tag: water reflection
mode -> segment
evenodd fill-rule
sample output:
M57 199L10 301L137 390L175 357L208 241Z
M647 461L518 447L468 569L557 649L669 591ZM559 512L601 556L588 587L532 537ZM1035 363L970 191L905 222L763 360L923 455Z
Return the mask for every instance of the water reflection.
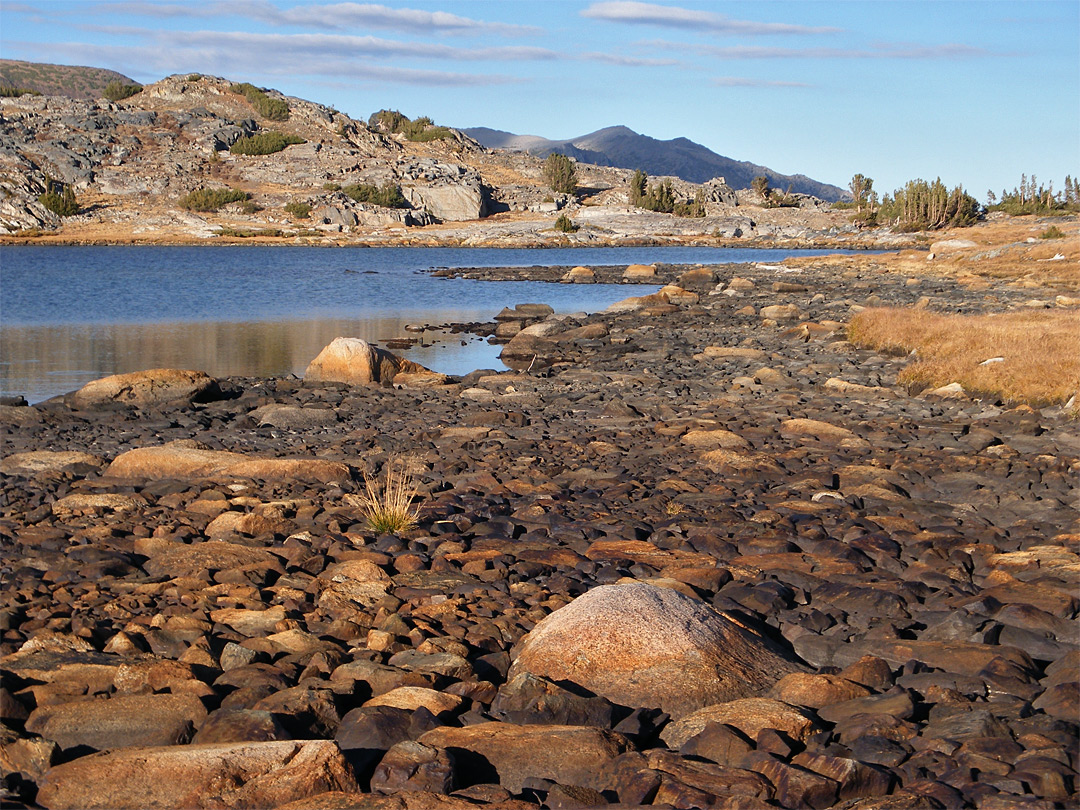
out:
M3 329L0 344L0 390L5 394L24 394L32 403L74 390L92 380L111 374L157 368L194 368L216 376L240 375L259 376L302 375L310 361L335 337L359 337L378 344L394 338L418 337L404 329L410 319L386 317L380 318L237 322L189 322L11 327ZM435 370L459 376L477 368L502 368L497 347L471 335L454 335L430 329L422 337L424 344L394 352ZM428 323L438 324L454 320L459 313L429 313Z

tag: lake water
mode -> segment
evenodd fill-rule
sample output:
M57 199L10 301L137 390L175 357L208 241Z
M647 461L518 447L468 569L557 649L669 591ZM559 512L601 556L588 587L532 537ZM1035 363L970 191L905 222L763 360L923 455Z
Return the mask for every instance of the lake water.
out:
M32 403L77 389L87 382L110 374L161 367L196 368L215 376L301 374L322 348L337 336L360 337L375 343L410 336L404 325L489 321L505 306L526 302L548 303L558 312L596 312L628 296L653 292L656 286L570 285L535 282L492 282L431 277L432 268L591 264L776 262L796 251L690 247L531 249L270 247L262 246L109 247L9 246L0 248L0 394L25 396ZM502 368L498 348L475 336L432 331L425 333L425 345L395 352L437 371L458 375L480 368ZM798 251L801 256L836 251Z

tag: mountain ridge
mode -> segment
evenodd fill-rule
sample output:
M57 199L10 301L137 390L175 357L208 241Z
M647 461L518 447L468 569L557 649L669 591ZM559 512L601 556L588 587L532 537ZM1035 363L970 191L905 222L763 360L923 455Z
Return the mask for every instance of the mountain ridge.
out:
M614 125L566 140L553 140L534 135L521 135L485 127L462 128L461 131L488 148L523 151L541 158L555 152L592 164L628 169L640 169L652 176L674 176L690 182L703 183L715 177L723 177L732 188L750 188L754 177L766 176L772 187L811 195L827 201L841 200L847 195L841 187L819 181L800 173L788 175L749 161L739 161L716 153L704 146L684 137L662 140L638 133L624 125Z
M102 97L106 85L113 80L126 84L137 84L134 80L118 72L104 68L43 63L6 59L0 59L0 86L32 91L45 95L59 95L79 100L92 100Z

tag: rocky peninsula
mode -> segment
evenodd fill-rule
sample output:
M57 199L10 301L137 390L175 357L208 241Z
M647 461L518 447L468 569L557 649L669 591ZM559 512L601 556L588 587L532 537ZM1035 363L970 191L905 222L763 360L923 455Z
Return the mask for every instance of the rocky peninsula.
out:
M917 307L975 314L1024 309L1075 313L1078 278L1074 245L1063 263L1039 262L1058 249L988 225L969 232L979 245L882 256L831 257L716 267L562 268L535 273L579 283L614 273L651 278L661 291L589 316L554 316L515 300L489 329L521 371L480 370L459 379L429 375L372 346L364 358L374 384L335 382L329 358L317 379L212 379L196 372L153 372L105 381L37 406L0 405L2 762L6 804L47 807L422 808L634 807L1061 810L1077 805L1080 536L1076 494L1080 439L1064 402L1038 408L969 395L953 386L912 391L896 379L910 358L856 347L844 326L864 307ZM413 477L419 514L415 528L379 534L361 517L366 475L378 483L397 465Z

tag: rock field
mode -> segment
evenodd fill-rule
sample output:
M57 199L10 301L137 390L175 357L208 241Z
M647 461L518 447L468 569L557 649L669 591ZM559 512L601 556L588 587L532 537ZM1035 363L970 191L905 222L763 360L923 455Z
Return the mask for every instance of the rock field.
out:
M895 384L906 359L857 349L843 338L853 307L919 304L954 312L997 311L1031 295L1000 280L974 288L955 278L821 268L802 266L656 267L657 293L588 317L548 317L541 306L509 309L495 330L520 371L478 371L462 379L368 386L269 379L179 377L70 395L33 407L0 405L1 675L1 755L6 803L53 808L517 808L632 807L1048 810L1077 807L1080 536L1077 504L1080 434L1061 409L1012 408L959 395L912 395ZM392 459L405 459L421 492L419 527L396 535L369 532L351 498ZM626 268L592 268L601 281Z

